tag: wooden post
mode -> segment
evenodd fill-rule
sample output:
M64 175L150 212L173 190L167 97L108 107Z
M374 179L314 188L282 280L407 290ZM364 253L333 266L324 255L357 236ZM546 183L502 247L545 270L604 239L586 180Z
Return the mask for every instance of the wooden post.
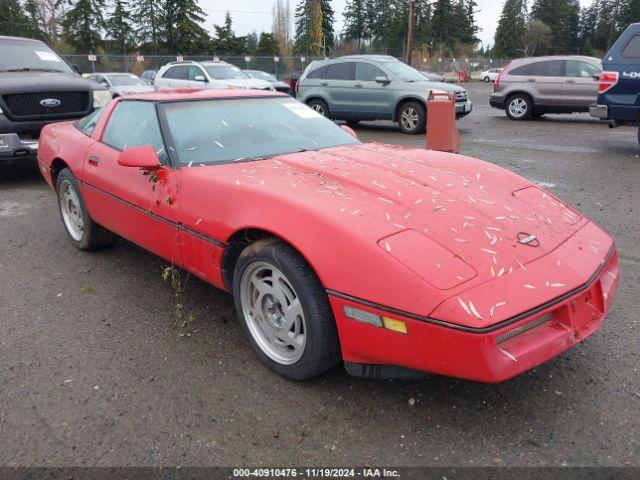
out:
M412 64L413 48L413 30L415 13L414 10L414 0L410 0L409 3L408 24L407 43L407 64L410 65Z

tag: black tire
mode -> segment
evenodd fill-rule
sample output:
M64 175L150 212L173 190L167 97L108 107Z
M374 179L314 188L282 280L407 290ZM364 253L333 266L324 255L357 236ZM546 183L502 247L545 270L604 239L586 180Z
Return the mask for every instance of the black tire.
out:
M490 77L486 76L485 78L484 76L484 82L486 83L490 83L491 81Z
M311 108L325 117L330 118L330 112L328 106L326 102L320 99L312 99L306 104Z
M533 103L531 99L527 94L517 93L508 98L505 104L505 111L508 117L513 120L518 120L518 121L530 119L533 114ZM518 102L518 104L521 108L522 114L516 114L517 110L515 105L511 106L514 102Z
M332 311L324 288L313 270L300 254L290 246L277 239L264 239L256 242L246 247L240 255L234 270L233 291L236 310L241 326L253 349L259 358L269 369L282 376L291 380L306 380L317 376L338 364L341 360L338 335ZM304 313L305 345L301 357L291 364L280 363L267 354L256 340L246 317L251 315L243 310L243 275L246 271L248 276L255 265L266 263L278 269L294 289Z
M408 134L415 134L424 133L426 128L426 109L424 104L416 101L409 101L401 106L398 115L398 120L401 131ZM408 124L403 120L403 116L411 110L417 113L417 122Z
M69 240L76 248L83 250L95 250L107 247L113 244L118 239L117 235L99 225L92 220L87 211L77 180L69 168L64 168L59 173L56 180L56 191L58 198L58 205L62 221ZM67 185L73 190L77 198L79 204L76 208L81 216L83 224L80 238L75 238L65 220L63 211L64 193Z

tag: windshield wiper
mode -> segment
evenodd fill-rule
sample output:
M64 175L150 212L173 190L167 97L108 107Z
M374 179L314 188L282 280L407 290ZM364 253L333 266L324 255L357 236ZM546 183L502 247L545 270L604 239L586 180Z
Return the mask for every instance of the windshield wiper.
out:
M25 68L7 69L0 70L0 72L27 72L31 71L50 72L64 73L63 71L55 69L49 68L41 68L23 67Z

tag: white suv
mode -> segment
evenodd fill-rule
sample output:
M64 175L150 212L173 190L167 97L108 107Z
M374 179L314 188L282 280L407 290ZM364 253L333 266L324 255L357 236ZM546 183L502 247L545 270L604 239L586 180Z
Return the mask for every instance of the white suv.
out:
M172 62L162 67L157 73L153 83L156 89L171 87L229 88L236 88L266 90L275 90L269 82L252 78L233 65L225 62L206 62L184 61L182 62Z

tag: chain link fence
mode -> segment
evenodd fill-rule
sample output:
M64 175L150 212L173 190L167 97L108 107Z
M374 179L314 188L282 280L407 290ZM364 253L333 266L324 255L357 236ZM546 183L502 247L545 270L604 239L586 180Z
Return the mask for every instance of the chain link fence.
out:
M181 60L210 61L214 60L225 61L243 69L261 70L274 75L279 79L286 79L290 73L303 70L311 61L324 59L326 57L307 57L297 56L293 57L251 56L224 56L186 55L182 56L170 55L81 55L64 55L67 61L78 68L81 73L106 72L129 72L139 75L148 70L157 70L167 63ZM480 79L479 72L494 68L502 68L509 62L505 59L469 58L414 58L412 63L415 68L441 74L453 74L464 70L471 79Z

